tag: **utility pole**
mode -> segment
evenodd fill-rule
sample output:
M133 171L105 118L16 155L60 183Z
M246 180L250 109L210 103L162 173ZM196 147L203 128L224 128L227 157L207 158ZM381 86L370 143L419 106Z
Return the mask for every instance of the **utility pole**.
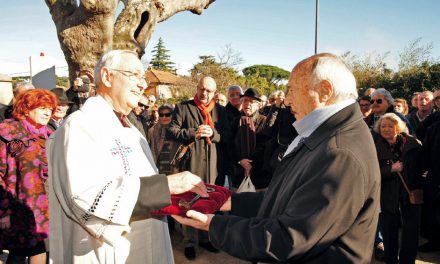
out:
M319 8L318 10L319 4L319 0L316 0L316 5L315 22L315 54L317 54L318 37L318 20Z

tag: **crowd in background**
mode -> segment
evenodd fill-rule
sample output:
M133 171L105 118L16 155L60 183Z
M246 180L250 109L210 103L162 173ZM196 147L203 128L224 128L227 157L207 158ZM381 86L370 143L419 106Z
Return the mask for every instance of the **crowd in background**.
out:
M160 173L167 174L188 170L202 178L205 182L229 187L235 192L246 177L250 177L257 191L265 190L270 183L272 175L288 146L297 135L293 125L295 118L289 106L284 105L284 91L275 91L268 96L259 94L256 89L249 88L244 91L240 86L235 85L228 87L226 95L218 93L215 80L209 77L203 77L198 84L194 98L175 105L166 104L158 105L155 96L142 94L138 106L127 116L129 121L147 138ZM358 102L366 124L370 128L376 147L382 177L381 198L381 209L375 244L375 257L388 263L414 263L418 250L424 252L440 251L440 90L415 93L410 103L401 98L393 98L392 94L383 88L371 89L358 98ZM82 71L66 93L62 87L50 90L36 89L29 83L19 83L14 89L13 104L0 108L0 248L9 250L8 263L24 263L24 258L29 257L31 263L44 263L46 259L49 215L46 189L47 165L45 150L45 141L62 123L67 116L81 108L87 98L95 95L93 76L89 71ZM183 227L185 255L188 259L195 259L198 245L212 252L219 252L210 244L207 232L199 232L189 227ZM427 239L427 243L419 246L419 234ZM401 233L401 242L399 243L399 229ZM170 228L174 224L170 218Z

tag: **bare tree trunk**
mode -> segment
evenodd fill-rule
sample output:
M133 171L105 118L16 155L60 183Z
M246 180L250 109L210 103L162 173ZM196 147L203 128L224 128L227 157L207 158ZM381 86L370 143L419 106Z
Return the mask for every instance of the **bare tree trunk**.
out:
M93 72L93 68L104 52L113 49L125 49L132 50L138 53L140 58L143 54L157 23L164 21L176 13L183 11L190 11L196 14L201 14L214 0L121 0L124 4L124 8L115 21L116 11L120 0L81 0L78 7L77 0L45 0L56 26L59 42L68 64L70 81L72 82L81 70L89 70Z

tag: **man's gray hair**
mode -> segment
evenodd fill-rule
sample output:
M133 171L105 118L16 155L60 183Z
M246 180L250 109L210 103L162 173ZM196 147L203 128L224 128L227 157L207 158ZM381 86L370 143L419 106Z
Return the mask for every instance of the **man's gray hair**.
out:
M100 85L101 81L100 73L102 68L105 67L111 68L115 68L119 67L122 60L122 55L125 54L130 54L134 55L138 58L138 54L136 52L128 50L112 50L105 53L98 62L94 70L94 75L95 85L98 86Z
M14 89L13 87L13 91L14 97L20 89L25 88L26 90L31 89L35 89L34 84L33 86L30 82L26 81L22 81L18 83L17 83L15 87Z
M358 97L358 94L356 86L356 81L354 76L343 61L338 57L332 54L328 53L324 53L319 56L315 62L312 68L312 84L315 84L325 80L329 81L333 87L333 95L331 101L334 103L349 99L354 99L355 101Z
M384 97L386 101L387 99L388 104L394 106L394 99L389 91L384 88L379 88L374 92L372 93L371 97L373 97L378 94L382 94Z
M241 95L243 94L243 89L238 85L232 85L228 87L228 93L231 91L235 90L239 90Z

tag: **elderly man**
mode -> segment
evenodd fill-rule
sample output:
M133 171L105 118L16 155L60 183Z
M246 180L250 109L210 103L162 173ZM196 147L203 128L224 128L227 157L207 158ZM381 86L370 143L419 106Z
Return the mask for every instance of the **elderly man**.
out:
M186 101L176 105L173 117L168 131L172 139L183 145L186 145L194 142L191 147L191 156L187 165L182 165L195 174L200 176L203 181L213 184L216 183L217 174L219 169L217 164L223 164L222 155L218 155L218 144L227 142L230 137L230 131L225 110L225 108L215 103L213 99L217 88L215 80L210 77L203 77L199 82L197 86L197 90L193 100ZM190 228L184 230L185 255L188 259L192 259L196 258L195 247L197 240L197 231ZM199 245L213 252L218 251L209 243L207 234L201 233L200 241Z
M141 133L144 137L148 139L148 134L149 128L147 123L147 119L143 113L147 110L149 102L148 96L144 94L142 94L139 100L139 102L137 106L133 108L132 112L127 116L130 121Z
M18 95L25 91L35 89L35 88L31 83L24 81L17 83L14 89L13 88L13 93L14 99L13 97L13 102L15 102L15 97L16 99ZM0 122L2 122L4 120L12 117L13 104L11 104L0 108Z
M47 125L49 127L53 130L55 131L57 128L61 126L69 108L69 103L71 103L68 99L66 93L63 88L57 87L51 90L57 97L58 103L57 107L52 116L51 119Z
M241 97L242 97L242 116L239 120L237 131L235 135L235 148L232 153L230 153L233 159L233 164L235 164L234 173L232 176L232 181L233 187L237 188L245 177L249 177L257 189L263 189L267 187L271 179L271 173L267 172L263 169L265 144L269 138L263 134L263 130L266 117L258 112L261 100L257 90L253 88L248 88Z
M426 120L426 118L432 113L433 105L432 107L433 93L430 91L423 91L418 94L418 106L417 111L414 112L407 115L406 117L411 125L411 126L416 132L417 137L419 140L423 140L422 135L418 130L421 123ZM424 132L423 135L424 137Z
M383 114L388 113L393 113L397 115L401 120L405 122L408 128L410 134L415 134L414 130L406 117L402 114L396 111L394 107L394 99L389 91L383 88L378 88L372 93L371 98L372 109L373 115L367 124L372 130L376 122Z
M294 125L299 134L292 142L274 174L271 184L266 192L234 194L230 200L223 205L222 210L232 210L230 215L206 215L193 211L188 211L187 215L198 220L176 217L180 222L208 230L213 244L229 254L244 259L262 262L315 263L369 263L372 255L372 246L377 222L379 206L380 174L374 143L356 102L357 94L355 78L340 58L330 54L317 54L300 62L293 70L288 83L288 92L285 102L291 106L297 120Z
M221 93L217 93L215 96L215 102L222 106L226 107L226 106L228 102L228 101L225 95Z
M206 197L206 188L199 177L187 172L169 176L159 175L146 139L131 125L126 116L138 103L140 96L146 87L142 65L135 52L130 51L114 50L103 55L95 69L95 78L98 89L97 95L86 101L81 110L74 112L47 142L49 172L50 236L50 257L54 263L173 263L173 256L166 222L161 218L153 218L148 215L150 211L170 204L170 195L192 190Z
M432 102L434 111L436 111L436 112L440 110L440 90L435 90L433 94L433 98Z

